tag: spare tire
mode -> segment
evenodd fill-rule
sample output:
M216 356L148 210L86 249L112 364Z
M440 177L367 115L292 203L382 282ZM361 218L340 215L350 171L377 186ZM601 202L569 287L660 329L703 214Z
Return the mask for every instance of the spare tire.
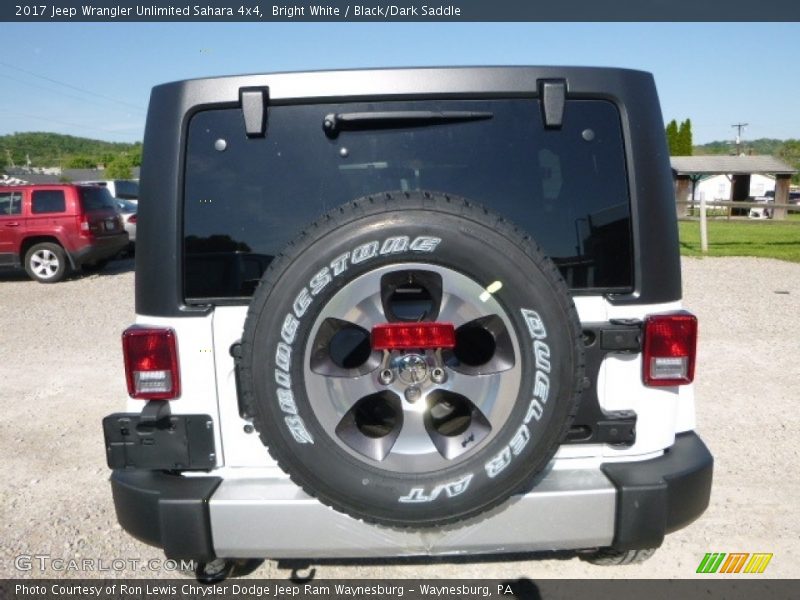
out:
M583 354L577 312L557 269L530 238L488 210L459 198L423 192L397 193L364 198L332 211L310 226L274 260L254 294L244 327L240 372L243 400L269 453L299 486L323 502L358 519L394 526L426 527L459 521L480 514L526 488L553 457L576 411L583 377ZM376 324L431 322L455 332L455 347L433 337L420 348L374 349L371 334ZM423 344L422 338L412 338L412 344Z

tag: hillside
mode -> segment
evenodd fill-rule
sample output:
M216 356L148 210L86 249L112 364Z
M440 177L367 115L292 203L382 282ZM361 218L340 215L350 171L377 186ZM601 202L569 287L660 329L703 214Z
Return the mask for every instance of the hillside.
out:
M794 141L796 140L783 140L768 138L761 138L754 140L747 140L742 143L742 147L745 152L751 152L760 155L772 155L779 156L779 152L785 143ZM735 152L735 145L732 140L710 142L706 144L693 146L693 151L694 155L710 155L731 154Z
M136 166L140 162L141 144L117 143L46 132L26 132L0 136L0 168L13 163L18 166L23 166L29 158L33 167L47 167L56 166L78 168L87 168L107 163L117 156L127 155Z

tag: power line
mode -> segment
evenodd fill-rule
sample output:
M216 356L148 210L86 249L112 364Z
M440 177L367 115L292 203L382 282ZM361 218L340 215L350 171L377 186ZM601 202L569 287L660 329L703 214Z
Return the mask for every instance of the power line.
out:
M31 118L54 123L67 126L104 132L104 133L119 134L119 131L112 130L90 126L82 124L78 124L40 116L22 113L12 112L0 107L0 115L8 115L16 117L20 117ZM124 131L131 131L139 128L130 128Z
M61 97L65 97L80 101L81 102L87 103L102 107L105 106L101 103L61 91L54 88L34 83L5 74L0 74L2 78L49 92L56 93ZM121 108L116 110L122 110Z
M87 94L94 97L102 98L108 101L123 105L133 109L145 112L144 109L139 106L98 93L64 82L42 75L36 73L7 63L0 60L0 64L6 67L29 75L41 79Z

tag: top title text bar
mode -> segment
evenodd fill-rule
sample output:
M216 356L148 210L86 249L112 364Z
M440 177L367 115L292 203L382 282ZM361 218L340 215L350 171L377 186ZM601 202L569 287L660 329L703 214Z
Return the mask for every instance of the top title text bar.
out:
M11 22L184 22L199 21L260 22L325 21L336 22L408 22L413 21L500 22L594 21L598 22L665 21L751 21L774 22L800 21L800 3L796 0L634 0L441 0L332 0L317 2L296 1L279 2L255 0L143 0L61 0L28 2L18 0L0 5L0 21Z

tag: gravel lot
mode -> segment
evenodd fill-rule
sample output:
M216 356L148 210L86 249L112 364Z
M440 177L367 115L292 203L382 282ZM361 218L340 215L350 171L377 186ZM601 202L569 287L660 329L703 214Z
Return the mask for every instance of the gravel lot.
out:
M765 575L784 578L800 576L796 558L800 553L798 442L791 432L800 430L796 391L800 369L800 265L765 259L684 259L685 305L700 317L700 350L697 377L698 429L717 459L711 508L695 524L668 537L654 559L642 565L610 568L593 567L568 554L517 555L465 560L355 562L315 565L316 577L450 577L454 578L691 577L705 551L775 553ZM53 558L69 559L162 559L161 552L131 539L116 523L108 484L100 420L107 414L121 408L125 390L119 334L133 318L133 266L130 260L113 263L104 274L75 278L57 285L40 285L20 275L0 275L0 396L4 416L0 421L0 452L3 480L0 505L0 577L86 577L92 573L33 568L29 572L16 569L14 557L21 555L48 555ZM253 576L290 578L293 565L267 561ZM94 576L174 576L166 571L122 570Z

